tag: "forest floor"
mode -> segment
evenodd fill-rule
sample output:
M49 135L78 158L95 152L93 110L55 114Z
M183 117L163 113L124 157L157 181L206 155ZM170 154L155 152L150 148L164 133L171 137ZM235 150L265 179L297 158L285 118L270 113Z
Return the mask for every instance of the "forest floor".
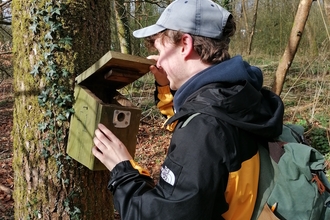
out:
M13 195L12 195L14 187L14 173L12 167L13 154L12 149L13 146L11 133L13 124L13 106L14 100L11 80L7 80L0 82L0 220L14 220L14 206ZM163 129L161 121L154 118L147 117L142 120L140 126L138 134L136 153L136 157L135 159L139 164L148 169L152 177L157 181L160 166L165 157L171 134ZM119 220L120 216L115 213L115 220Z
M12 84L10 80L0 82L0 220L5 220L14 219L13 214L13 206L14 202L12 197L12 193L14 188L14 183L13 178L14 176L12 166L12 142L11 133L13 122L13 103Z

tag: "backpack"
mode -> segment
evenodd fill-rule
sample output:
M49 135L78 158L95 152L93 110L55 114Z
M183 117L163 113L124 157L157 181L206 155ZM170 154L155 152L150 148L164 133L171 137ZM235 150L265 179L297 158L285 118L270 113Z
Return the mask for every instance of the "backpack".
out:
M259 146L260 162L260 170L258 194L252 219L264 220L281 219L298 219L307 220L330 219L330 184L325 174L325 160L323 155L315 149L307 145L303 138L304 127L297 125L284 125L282 134L278 138L277 142L269 142L267 147L263 146Z

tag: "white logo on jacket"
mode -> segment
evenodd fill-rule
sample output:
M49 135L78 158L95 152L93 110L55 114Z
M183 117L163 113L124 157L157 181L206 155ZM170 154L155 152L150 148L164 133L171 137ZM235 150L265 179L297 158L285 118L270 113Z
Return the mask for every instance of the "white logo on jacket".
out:
M173 186L174 186L175 181L175 177L173 172L165 166L166 167L161 167L161 178L166 182Z

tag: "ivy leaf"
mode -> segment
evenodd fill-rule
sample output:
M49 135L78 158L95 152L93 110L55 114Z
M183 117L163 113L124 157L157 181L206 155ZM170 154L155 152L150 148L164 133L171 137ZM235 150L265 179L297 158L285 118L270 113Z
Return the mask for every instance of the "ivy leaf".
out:
M54 125L50 124L49 123L48 129L49 127L50 131L54 131L55 129Z
M81 213L80 209L75 206L74 205L74 210L73 215L80 214Z
M68 109L67 109L65 113L66 118L69 119L70 115L73 114L74 114L74 109L72 108Z
M44 106L45 106L46 100L47 102L49 92L45 90L43 91L42 91L40 95L39 94L38 99L39 105Z
M45 47L50 49L50 53L51 52L58 48L58 44L50 43L45 43Z
M51 110L49 109L47 109L45 115L47 117L52 117L53 114Z
M62 171L63 164L61 164L60 166L59 164L59 169L57 173L57 177L60 179Z
M43 132L47 129L48 124L45 122L43 123L39 123L38 125L38 129Z
M47 32L47 33L44 38L46 40L52 40L53 38L51 34L51 32Z
M56 121L65 121L67 118L61 114L60 114L56 117Z
M48 16L43 16L43 20L45 23L49 23L49 21L50 17Z
M60 158L60 157L64 155L61 153L57 153L54 157L56 160Z
M49 52L45 52L44 55L44 59L47 60L51 55L51 53Z
M30 74L34 76L34 77L38 75L39 71L39 66L37 65L35 65L30 73Z
M61 15L60 9L61 8L57 7L53 9L51 13L51 15L58 14L56 15Z
M50 145L50 140L48 139L43 139L42 141L43 145L47 146L48 148Z
M43 148L41 150L41 154L44 158L48 158L49 156L49 151L47 149Z
M65 69L63 69L62 72L62 76L66 78L67 77L69 76L69 72Z
M56 70L52 69L49 69L49 71L47 71L47 78L49 78L49 80L55 80L59 78L58 74L57 74Z
M68 37L61 38L59 41L59 43L66 45L68 45L72 46L72 38L67 36Z
M37 33L38 27L38 23L34 22L29 28L33 33Z
M60 29L62 26L62 24L58 23L56 23L52 22L50 26L50 30L51 32L55 32L55 31Z

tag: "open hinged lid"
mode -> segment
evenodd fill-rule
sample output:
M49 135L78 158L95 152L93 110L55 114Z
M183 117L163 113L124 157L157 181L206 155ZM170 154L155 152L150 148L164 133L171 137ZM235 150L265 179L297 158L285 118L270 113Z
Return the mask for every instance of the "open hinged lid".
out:
M94 64L81 74L76 77L76 83L88 87L105 87L109 88L113 90L119 89L133 82L144 75L149 72L149 66L155 63L153 60L149 60L145 58L140 57L121 53L113 51L109 51L101 58Z

